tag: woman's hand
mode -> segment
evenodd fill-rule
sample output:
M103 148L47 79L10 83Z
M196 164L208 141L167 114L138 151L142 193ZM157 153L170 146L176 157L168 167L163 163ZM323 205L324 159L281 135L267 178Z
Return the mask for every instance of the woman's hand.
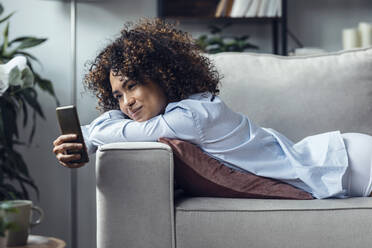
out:
M87 163L85 162L80 163L76 163L70 162L76 160L77 160L81 158L81 154L67 154L67 150L71 151L75 151L83 149L83 144L79 143L75 143L71 142L77 139L77 135L75 134L66 134L64 135L60 135L57 139L53 141L53 145L54 145L53 151L56 155L56 157L60 164L65 167L72 168L78 168L83 166Z

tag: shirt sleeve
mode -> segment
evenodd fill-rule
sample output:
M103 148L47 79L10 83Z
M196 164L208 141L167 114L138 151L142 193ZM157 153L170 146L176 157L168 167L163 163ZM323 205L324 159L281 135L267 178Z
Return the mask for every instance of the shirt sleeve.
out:
M177 107L162 115L159 115L147 121L141 122L137 122L130 119L126 119L123 113L119 110L111 110L103 114L97 118L90 124L81 127L89 155L90 154L94 153L99 145L117 142L136 141L140 142L147 141L156 141L161 137L179 139L185 140L194 143L198 143L200 135L195 122L193 113L189 110L185 109L181 107Z

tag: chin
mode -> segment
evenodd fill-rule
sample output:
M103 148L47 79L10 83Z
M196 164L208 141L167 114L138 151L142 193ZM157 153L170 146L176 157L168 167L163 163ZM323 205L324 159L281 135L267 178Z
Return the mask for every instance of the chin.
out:
M132 120L139 122L143 122L148 120L151 118L142 117L138 117L140 118L132 118Z
M151 116L147 117L149 116L141 117L140 117L136 119L132 119L135 121L140 122L144 122L149 120L157 116L158 115L153 115L155 116Z

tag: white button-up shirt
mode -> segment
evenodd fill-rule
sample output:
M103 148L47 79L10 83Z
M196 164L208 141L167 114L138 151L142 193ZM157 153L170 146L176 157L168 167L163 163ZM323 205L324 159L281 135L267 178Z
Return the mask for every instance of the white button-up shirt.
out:
M344 142L339 131L330 132L307 137L295 144L280 133L272 129L257 126L246 116L229 109L217 95L212 102L210 93L199 93L191 96L187 99L177 102L169 103L166 107L164 114L154 117L148 121L138 122L126 118L120 110L109 110L97 118L89 125L82 126L83 136L90 154L96 151L97 146L113 142L136 141L156 141L161 137L185 140L195 144L210 156L220 161L229 167L242 171L247 171L260 176L278 179L308 192L317 198L326 198L331 197L342 198L347 197L346 189L343 185L343 181L347 176L348 158Z

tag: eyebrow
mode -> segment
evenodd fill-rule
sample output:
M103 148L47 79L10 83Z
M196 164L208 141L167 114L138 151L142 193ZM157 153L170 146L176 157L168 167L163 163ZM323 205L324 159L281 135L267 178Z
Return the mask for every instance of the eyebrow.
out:
M124 81L123 80L121 87L124 88L125 88L126 84L132 80L128 79ZM112 95L114 95L120 92L117 90L116 90L112 92Z

